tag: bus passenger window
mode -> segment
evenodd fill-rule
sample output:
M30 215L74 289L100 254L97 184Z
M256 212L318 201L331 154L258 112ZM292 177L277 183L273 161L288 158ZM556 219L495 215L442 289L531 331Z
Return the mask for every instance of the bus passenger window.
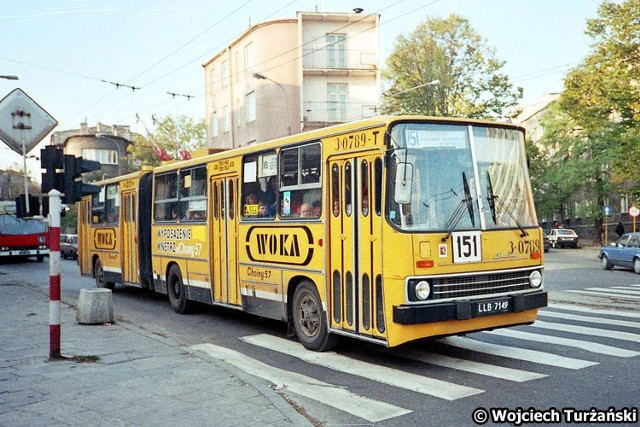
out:
M321 201L321 145L317 142L294 148L284 149L280 152L279 156L280 196L279 215L284 218L318 218L322 212Z
M277 194L277 156L274 150L260 154L247 156L243 160L243 167L241 195L242 206L241 207L241 212L243 219L266 218L271 218L275 217Z

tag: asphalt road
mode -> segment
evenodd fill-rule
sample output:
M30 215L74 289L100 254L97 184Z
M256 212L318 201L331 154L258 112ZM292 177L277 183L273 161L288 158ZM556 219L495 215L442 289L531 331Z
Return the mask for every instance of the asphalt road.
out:
M580 410L637 407L640 393L640 372L637 368L640 355L640 313L632 309L638 302L622 301L614 297L596 297L568 292L639 284L640 278L629 270L602 271L594 249L553 250L546 255L545 288L562 303L542 310L535 325L423 342L388 350L353 340L344 340L336 353L319 354L302 351L296 340L287 340L285 324L248 315L233 310L203 306L194 314L181 316L174 313L165 297L135 289L118 286L114 295L114 311L117 321L125 321L188 346L198 345L215 355L216 345L236 351L247 368L256 361L280 370L282 377L277 385L313 419L326 424L416 425L473 425L472 415L476 409L509 408L513 417L518 415L517 408L535 408L552 417L555 409L566 418L573 408ZM95 286L92 279L79 277L77 262L62 261L62 300L75 304L80 289ZM48 286L48 263L30 262L0 265L0 271L7 269L22 274L25 279L43 288L44 295ZM294 381L322 384L307 389L321 388L325 397L288 392ZM589 304L581 304L586 297L590 297Z

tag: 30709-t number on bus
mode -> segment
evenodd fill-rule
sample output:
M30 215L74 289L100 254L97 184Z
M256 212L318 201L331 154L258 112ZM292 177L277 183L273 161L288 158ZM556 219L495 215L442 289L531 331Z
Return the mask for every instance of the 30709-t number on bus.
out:
M360 148L370 145L377 145L378 136L379 132L374 130L370 135L365 132L357 133L335 138L335 151L350 150Z
M536 252L540 252L541 248L541 244L540 240L520 240L516 242L512 241L509 241L509 254L519 253L520 254L528 254Z

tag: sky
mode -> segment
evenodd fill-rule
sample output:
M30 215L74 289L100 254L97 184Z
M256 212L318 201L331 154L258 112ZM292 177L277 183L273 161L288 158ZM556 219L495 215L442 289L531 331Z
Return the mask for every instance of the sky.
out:
M54 131L77 129L84 120L92 127L97 123L127 125L135 132L146 134L145 128L153 131L152 117L187 115L197 119L204 119L205 103L205 77L202 65L251 26L266 20L295 17L297 11L351 12L355 8L363 8L365 13L380 13L380 67L392 50L398 35L408 35L428 17L446 17L453 13L468 19L472 27L495 49L497 58L506 62L503 70L515 85L525 89L521 105L526 106L540 102L545 94L562 91L563 77L589 53L592 40L584 34L587 19L596 18L600 0L263 0L32 0L26 1L0 0L0 75L17 75L19 81L0 79L0 99L19 87L59 122ZM22 157L0 141L0 170L22 169ZM28 163L29 174L39 181L39 161L31 158ZM41 147L49 143L48 135L30 154L39 156Z

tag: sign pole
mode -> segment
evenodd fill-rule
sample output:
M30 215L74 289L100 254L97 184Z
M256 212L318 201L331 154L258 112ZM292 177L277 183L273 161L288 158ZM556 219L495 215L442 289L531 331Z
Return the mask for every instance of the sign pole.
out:
M60 264L60 231L61 219L60 215L61 209L61 194L58 190L52 189L49 193L49 222L50 226L49 230L50 250L49 258L50 272L50 302L49 306L50 328L50 359L57 359L61 358L61 347L60 343L61 329L61 311L60 307L61 287Z

